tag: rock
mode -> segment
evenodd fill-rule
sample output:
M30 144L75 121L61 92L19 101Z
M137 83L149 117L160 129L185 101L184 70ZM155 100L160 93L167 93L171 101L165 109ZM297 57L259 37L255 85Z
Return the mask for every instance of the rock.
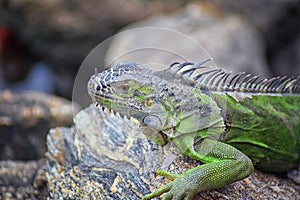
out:
M212 2L217 5L225 12L234 13L238 13L243 15L256 25L261 30L267 33L271 26L273 26L274 22L285 15L287 10L291 7L295 7L299 6L299 0L287 0L283 1L279 0L254 0L250 1L244 0L229 0L225 1L219 0L213 0Z
M179 6L180 2L173 3L172 6L158 2L147 7L148 2L132 1L125 5L119 0L114 1L102 0L101 1L89 0L84 2L68 1L63 0L42 2L35 0L28 1L10 1L6 4L1 4L0 9L2 13L2 21L12 25L27 42L30 42L32 47L48 58L57 62L77 64L81 62L85 55L89 52L91 48L101 40L115 32L121 26L145 17L157 12L161 12L171 10ZM122 8L120 12L120 5ZM77 48L79 46L82 48Z
M48 192L47 192L45 172L43 169L45 163L45 159L42 159L38 161L0 161L0 199L6 200L13 199L33 199L31 200L40 199L46 199Z
M13 93L9 91L0 92L0 133L1 137L0 144L0 159L3 160L7 159L20 160L35 160L43 157L45 152L45 138L47 133L51 127L64 126L70 126L72 123L73 114L75 114L79 109L78 105L72 103L65 99L44 94L35 92L29 92Z
M299 31L298 37L295 41L289 44L283 49L277 53L276 54L273 58L271 62L271 66L273 67L274 74L277 75L295 76L294 77L300 76L300 33Z
M83 199L88 196L92 199L139 199L150 190L145 182L149 182L154 169L158 164L154 158L161 159L160 152L157 146L144 139L133 123L128 120L124 121L119 117L109 117L109 114L102 113L92 105L90 107L80 112L74 119L75 125L71 129L61 128L51 129L47 137L48 156L47 171L47 178L50 194L50 198L56 199L60 197L74 199Z
M298 169L296 168L289 171L287 175L289 178L299 185L300 185L300 166L298 166Z
M107 112L102 112L93 104L76 115L74 119L74 126L71 128L61 128L51 129L47 137L47 144L48 150L47 155L46 174L49 191L49 198L53 199L57 199L58 197L72 199L139 199L144 195L158 188L167 182L161 177L154 177L155 170L163 168L175 173L180 173L192 167L201 164L180 154L176 148L170 143L162 147L147 139L140 131L137 124L127 119L122 119L118 114L113 116ZM275 175L256 171L249 177L220 189L200 193L196 199L287 199L300 199L299 186L294 185L291 180L278 177Z
M100 42L117 32L118 29L128 24L154 14L162 12L168 12L181 6L183 4L180 0L172 1L165 1L155 0L150 2L137 0L129 0L126 4L121 0L113 0L115 1L106 0L94 1L96 0L76 1L59 0L53 1L49 0L45 1L32 0L20 1L13 0L11 1L5 1L0 4L0 24L4 23L9 25L17 32L19 36L34 52L42 57L54 70L60 74L64 74L62 82L65 82L66 77L71 75L75 76L76 72L85 56Z
M300 64L299 60L300 44L299 40L300 34L300 1L296 0L288 0L284 1L278 0L254 0L250 1L244 0L228 0L226 1L216 0L211 1L220 7L223 12L230 13L237 13L242 15L255 25L261 33L266 44L266 54L269 64L274 76L280 75L295 76L300 75Z
M43 168L45 164L45 159L43 159L45 152L45 140L46 134L51 127L62 126L70 126L72 123L73 116L79 109L78 105L72 103L65 99L36 92L27 92L13 93L9 91L0 92L0 134L1 138L0 143L0 173L0 199L45 199L48 195L45 173ZM12 161L11 159L18 160L20 161Z
M196 4L190 4L186 7L171 14L154 16L143 21L130 25L123 30L128 31L115 36L106 56L106 64L113 64L126 60L132 60L142 64L157 63L166 66L177 60L186 60L196 62L208 57L207 51L215 62L217 66L231 70L236 72L245 71L265 77L269 76L269 72L264 55L264 42L256 29L244 19L236 15L229 15L215 14L216 12L209 13L208 9L200 3ZM187 41L189 36L204 47L205 51L191 40ZM155 27L164 28L160 30L146 28L149 27ZM170 33L165 28L175 30L180 32L169 31ZM140 28L135 30L129 30L133 28Z

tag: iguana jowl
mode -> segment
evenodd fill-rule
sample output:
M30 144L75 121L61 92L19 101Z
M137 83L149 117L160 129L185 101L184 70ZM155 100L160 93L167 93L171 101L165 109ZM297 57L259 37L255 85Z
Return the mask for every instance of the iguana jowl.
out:
M205 60L197 64L189 63L174 63L168 69L161 71L152 71L138 64L128 62L122 63L101 73L95 73L88 82L88 91L93 101L103 107L109 108L124 115L133 117L140 121L142 128L151 139L162 145L166 142L173 141L183 154L204 163L181 174L173 174L163 170L158 170L157 173L173 181L150 194L146 195L143 199L151 199L159 196L164 193L163 199L191 199L199 192L211 189L219 188L246 177L252 173L253 165L262 170L272 172L280 172L288 170L299 163L300 145L300 78L277 77L269 80L241 73L234 75L223 70L204 66ZM156 134L148 134L152 131Z

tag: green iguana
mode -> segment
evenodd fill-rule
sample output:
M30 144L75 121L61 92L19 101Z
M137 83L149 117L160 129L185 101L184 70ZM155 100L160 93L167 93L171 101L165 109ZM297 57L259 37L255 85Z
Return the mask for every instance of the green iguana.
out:
M249 176L253 170L253 165L264 171L273 172L279 172L286 171L299 164L300 146L300 78L277 77L268 80L242 73L235 74L219 69L204 66L205 61L195 64L187 62L181 64L177 62L172 64L168 69L160 71L153 71L138 64L128 62L122 63L101 73L95 73L88 82L88 92L95 103L121 114L135 118L139 121L144 132L153 140L162 145L168 142L172 141L184 155L205 163L180 174L175 174L159 169L156 174L166 177L172 181L150 194L146 195L143 199L148 200L164 194L163 199L168 200L192 199L198 193L202 191L219 188Z

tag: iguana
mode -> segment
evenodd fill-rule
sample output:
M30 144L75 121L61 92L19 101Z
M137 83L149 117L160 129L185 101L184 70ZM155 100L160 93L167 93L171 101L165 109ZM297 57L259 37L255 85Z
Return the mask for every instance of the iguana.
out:
M168 200L192 199L198 193L202 191L219 188L236 181L243 179L251 174L255 166L259 169L270 172L279 172L286 171L299 164L300 146L300 78L277 77L270 79L262 79L257 76L241 73L234 74L221 69L209 67L204 65L208 60L194 64L189 62L171 64L169 68L161 71L153 71L135 63L129 62L121 63L100 73L95 72L91 77L88 83L88 93L96 104L110 109L115 112L137 119L146 135L159 144L163 145L167 142L172 141L184 155L204 163L181 174L173 174L164 170L158 170L157 174L166 177L172 181L157 190L147 195L143 199L148 200L164 194L163 199Z

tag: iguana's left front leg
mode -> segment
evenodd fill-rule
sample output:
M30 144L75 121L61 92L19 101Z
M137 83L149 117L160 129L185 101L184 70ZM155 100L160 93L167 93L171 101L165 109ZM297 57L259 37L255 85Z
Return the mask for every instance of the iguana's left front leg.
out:
M159 196L164 193L166 193L163 198L163 200L179 200L183 199L190 200L201 191L219 188L236 181L244 178L251 174L254 168L250 159L236 148L222 142L206 138L197 147L196 151L192 145L193 143L193 138L180 138L187 135L176 138L174 141L180 150L186 155L194 159L200 160L200 161L206 163L191 169L182 174L173 174L159 169L156 173L174 181L167 184L153 193L147 195L142 199L148 200Z

